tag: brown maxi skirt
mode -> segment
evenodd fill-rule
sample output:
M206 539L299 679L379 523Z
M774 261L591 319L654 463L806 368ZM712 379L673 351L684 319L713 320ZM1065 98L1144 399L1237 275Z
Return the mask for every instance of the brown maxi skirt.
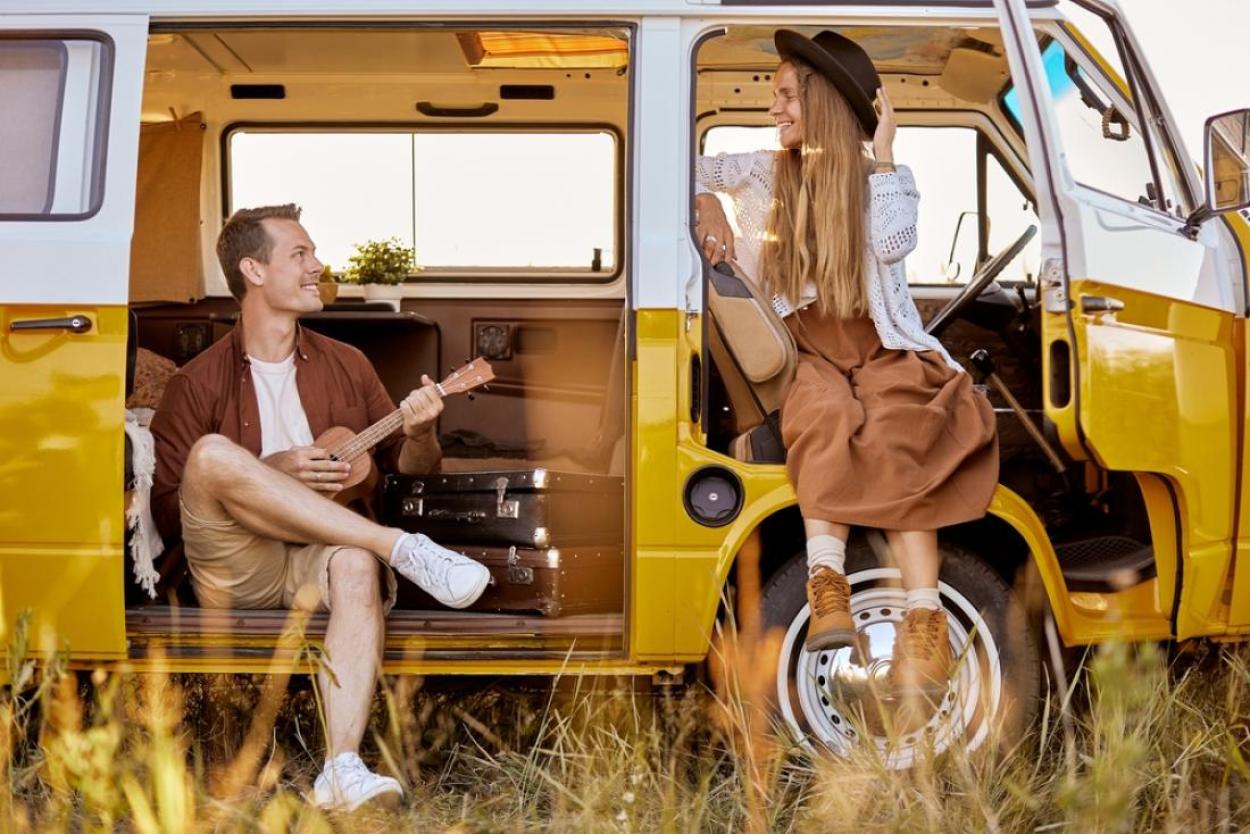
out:
M789 474L804 518L893 530L931 530L984 516L998 480L998 447L994 412L987 398L973 387L971 376L950 369L937 352L887 349L882 345L871 318L842 319L822 315L812 305L786 318L799 350L797 374L780 411Z

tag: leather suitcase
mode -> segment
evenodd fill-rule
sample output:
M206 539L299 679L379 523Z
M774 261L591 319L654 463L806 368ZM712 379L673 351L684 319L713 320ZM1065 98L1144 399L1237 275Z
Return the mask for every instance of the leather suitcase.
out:
M532 612L551 617L576 614L621 612L623 608L624 569L623 548L619 546L535 549L515 547L480 547L446 544L450 548L481 562L489 568L493 581L468 611L511 613ZM399 608L437 609L442 607L412 583L401 582L397 604Z
M383 485L382 522L424 534L442 544L453 542L468 545L515 546L538 549L624 542L625 495L623 478L603 475L586 475L537 468L506 471L444 473L416 476L389 474Z

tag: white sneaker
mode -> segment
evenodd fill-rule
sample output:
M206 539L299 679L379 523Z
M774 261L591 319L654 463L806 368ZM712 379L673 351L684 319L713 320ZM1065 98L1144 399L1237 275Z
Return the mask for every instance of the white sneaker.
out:
M346 752L338 755L328 762L314 783L313 798L316 807L330 810L350 812L369 801L382 797L396 801L403 796L402 787L396 779L372 773L356 753Z
M401 538L393 552L391 564L402 576L416 584L442 604L452 608L464 608L476 601L490 581L490 572L484 565L437 544L423 534L408 533Z

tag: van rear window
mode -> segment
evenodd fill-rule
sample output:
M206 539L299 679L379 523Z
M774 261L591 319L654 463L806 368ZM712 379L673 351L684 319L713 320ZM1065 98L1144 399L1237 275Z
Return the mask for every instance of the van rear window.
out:
M415 249L420 281L438 277L573 281L609 280L617 272L619 227L619 165L616 136L607 130L377 131L352 130L328 131L240 127L228 133L229 183L228 210L292 201L304 208L303 220L318 245L318 257L337 272L344 269L357 243L394 236Z

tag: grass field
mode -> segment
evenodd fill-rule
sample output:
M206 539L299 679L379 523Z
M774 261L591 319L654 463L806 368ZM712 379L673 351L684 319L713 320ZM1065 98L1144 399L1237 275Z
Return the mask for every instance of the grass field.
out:
M787 742L739 697L731 679L716 692L698 683L673 692L638 691L623 682L560 681L556 686L501 680L387 680L376 702L365 760L401 778L409 793L398 809L361 811L351 817L322 815L301 799L321 765L317 696L301 676L225 677L66 673L55 666L39 674L25 658L21 632L9 653L10 677L23 685L0 690L1 825L4 831L280 831L583 832L792 831L797 832L1242 831L1250 819L1250 652L1204 645L1169 658L1159 647L1112 645L1090 656L1068 692L1050 695L1030 732L1008 748L945 755L904 773L887 771L874 753L836 761Z

